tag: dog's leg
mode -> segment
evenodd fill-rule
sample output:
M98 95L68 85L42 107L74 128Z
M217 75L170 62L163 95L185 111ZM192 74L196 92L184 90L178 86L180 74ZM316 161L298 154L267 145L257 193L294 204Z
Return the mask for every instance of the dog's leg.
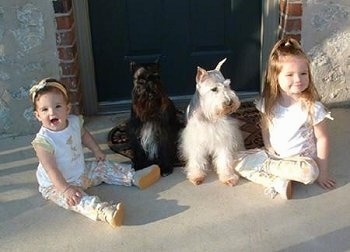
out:
M149 161L146 154L142 148L141 149L141 145L135 145L133 148L133 150L134 154L132 159L133 167L135 170L139 170L149 166L149 165L153 164L153 163Z
M161 170L161 175L164 177L170 175L173 171L173 160L171 155L173 155L175 154L171 152L171 147L169 144L169 139L165 138L160 140L158 148L159 150L157 160L157 164L160 166Z
M188 180L191 182L195 185L199 185L203 183L207 174L207 170L208 164L207 157L206 153L200 153L200 150L194 150L190 153L188 161L185 168L187 175Z
M184 168L184 172L186 173L187 177L194 185L198 185L203 183L207 173L208 159L208 153L207 149L205 145L205 141L198 141L203 137L200 132L201 128L198 127L197 119L193 116L188 122L186 126L181 135L181 142L180 147L183 160L185 160L186 164Z
M173 172L174 164L177 154L177 145L179 134L180 128L180 124L177 117L176 112L176 108L170 100L167 100L168 102L165 110L160 114L159 121L160 128L155 131L159 134L157 138L159 142L158 151L158 155L157 162L161 169L161 173L163 177L169 175Z
M234 168L234 164L235 162L233 158L234 155L228 151L224 149L219 149L213 159L213 163L216 169L220 181L227 185L231 186L235 186L238 182L239 180L239 176L235 173Z

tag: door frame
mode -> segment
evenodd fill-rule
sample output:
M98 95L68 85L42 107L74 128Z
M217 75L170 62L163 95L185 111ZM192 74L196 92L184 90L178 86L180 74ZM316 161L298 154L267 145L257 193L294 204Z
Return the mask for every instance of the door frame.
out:
M99 103L97 99L97 93L95 81L94 65L89 15L88 4L88 0L81 0L79 1L72 1L73 5L75 23L75 27L77 38L78 51L79 59L80 79L83 86L82 91L84 115L104 114L111 113L106 108L107 104L110 108L110 104ZM262 2L261 37L260 72L260 79L262 84L263 77L268 56L273 45L278 37L279 15L279 0L267 0ZM129 112L130 108L130 101L121 101L113 104L113 107L120 112ZM238 95L241 100L250 100L256 97L260 93L256 92L239 92ZM183 106L188 103L190 97L184 96L178 99L174 99L174 103L179 106Z

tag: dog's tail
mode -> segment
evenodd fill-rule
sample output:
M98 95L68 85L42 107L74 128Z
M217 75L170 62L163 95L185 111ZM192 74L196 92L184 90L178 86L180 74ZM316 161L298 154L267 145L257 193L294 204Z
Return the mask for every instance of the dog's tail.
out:
M220 69L222 65L226 60L228 58L225 58L219 62L216 67L215 70L220 71Z

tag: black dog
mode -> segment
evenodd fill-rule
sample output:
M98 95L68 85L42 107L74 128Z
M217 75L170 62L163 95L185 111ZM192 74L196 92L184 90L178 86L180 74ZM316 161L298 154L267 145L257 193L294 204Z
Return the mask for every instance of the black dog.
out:
M181 126L176 114L177 112L173 103L165 93L160 77L160 66L158 62L143 64L138 64L131 62L130 66L133 77L132 102L131 115L128 121L127 130L128 136L133 154L132 162L135 170L141 169L153 164L158 164L161 170L161 176L167 176L173 172L173 166L177 156L177 144L179 131Z

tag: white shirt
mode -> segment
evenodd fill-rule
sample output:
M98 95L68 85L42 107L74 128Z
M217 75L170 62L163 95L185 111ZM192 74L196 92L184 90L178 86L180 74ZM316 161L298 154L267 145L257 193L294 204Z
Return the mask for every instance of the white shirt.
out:
M316 143L313 126L314 126L321 122L327 117L333 119L330 115L330 113L326 111L324 106L320 102L316 102L313 107L313 120L309 120L308 112L302 108L301 103L297 103L289 107L284 107L278 104L276 106L273 111L274 115L272 122L269 126L269 138L271 146L278 155L282 158L298 155L303 156L316 157L317 154ZM258 104L257 109L264 112L263 107Z
M52 131L42 126L32 143L34 145L39 145L44 148L49 152L54 154L58 168L68 183L75 181L83 174L85 165L81 135L81 131L83 123L83 118L75 115L69 115L67 128L61 131ZM39 163L36 174L39 185L43 187L47 187L53 185L41 163Z

